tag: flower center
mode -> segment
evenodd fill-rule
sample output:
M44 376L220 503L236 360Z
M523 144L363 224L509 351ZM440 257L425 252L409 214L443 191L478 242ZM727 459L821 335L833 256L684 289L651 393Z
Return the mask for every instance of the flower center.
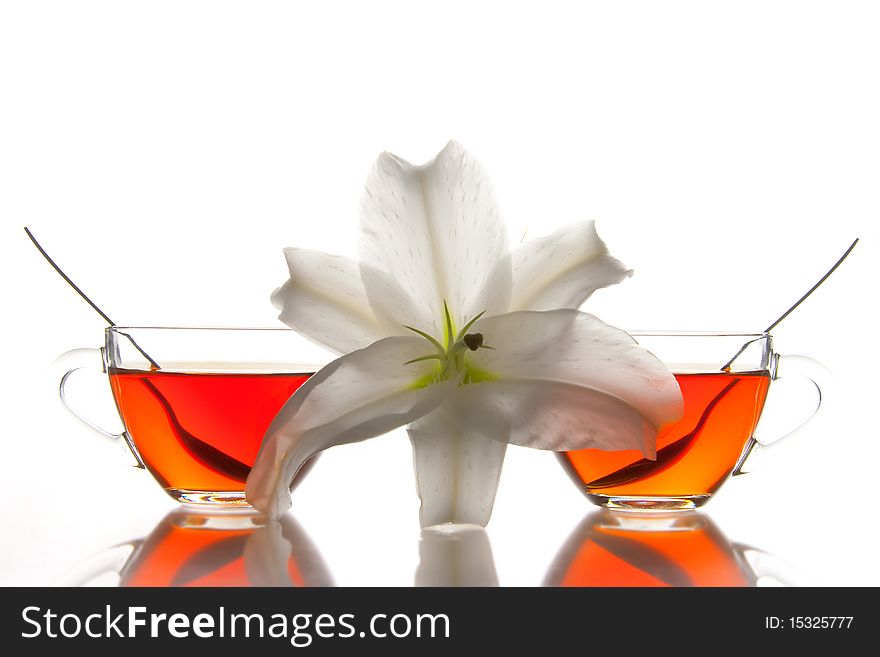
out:
M429 334L419 329L409 326L404 327L424 337L437 351L407 361L403 364L432 360L438 361L434 371L420 378L411 385L416 388L424 387L456 377L461 385L492 380L496 378L493 374L477 367L467 355L467 351L476 351L480 349L495 349L484 343L484 334L467 332L486 311L481 312L472 319L456 334L447 305L444 301L445 325L445 345Z

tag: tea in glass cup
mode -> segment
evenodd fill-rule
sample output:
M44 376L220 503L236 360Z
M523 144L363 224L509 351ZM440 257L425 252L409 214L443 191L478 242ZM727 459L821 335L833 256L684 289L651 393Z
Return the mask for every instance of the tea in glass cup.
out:
M632 332L637 342L660 358L672 371L680 387L684 402L684 412L680 419L658 428L656 459L647 459L637 450L607 451L588 449L558 453L559 459L574 481L594 503L610 508L656 510L692 509L705 504L731 475L739 473L750 454L761 445L754 436L772 381L780 377L780 371L808 377L815 385L821 402L821 392L813 377L819 378L821 366L802 356L780 356L774 352L770 334L689 333L664 333Z
M92 367L100 365L108 376L111 391L125 430L120 435L105 431L79 414L67 401L67 391L76 368L66 372L61 383L61 397L72 411L94 428L107 435L124 439L140 465L149 471L171 497L183 503L220 506L246 507L245 484L266 430L281 407L312 374L331 358L328 354L288 329L226 329L110 327L105 332L105 347L92 355ZM305 475L305 467L296 480ZM76 350L79 358L84 350Z

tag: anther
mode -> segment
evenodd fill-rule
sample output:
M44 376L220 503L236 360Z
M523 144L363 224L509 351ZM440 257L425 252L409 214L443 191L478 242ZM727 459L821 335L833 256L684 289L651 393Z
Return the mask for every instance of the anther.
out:
M483 346L483 335L480 333L474 333L472 334L466 334L462 339L464 343L471 351L475 351Z

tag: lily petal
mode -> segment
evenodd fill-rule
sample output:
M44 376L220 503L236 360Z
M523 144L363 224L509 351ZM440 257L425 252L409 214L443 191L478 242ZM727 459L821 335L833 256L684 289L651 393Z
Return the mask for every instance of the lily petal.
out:
M418 167L390 153L381 154L367 180L362 205L360 257L364 264L388 273L416 304L415 315L403 315L396 307L389 307L380 290L373 289L366 276L367 294L374 308L381 308L401 325L412 325L435 335L443 335L444 300L448 305L458 326L485 309L491 314L506 311L508 300L506 294L488 296L486 282L496 268L495 277L508 284L493 286L499 290L509 290L509 265L502 264L508 249L506 229L500 218L489 182L480 164L456 142L449 142L433 161Z
M637 449L650 459L656 454L657 427L634 407L616 397L588 387L556 381L500 380L468 386L467 394L460 394L452 406L462 422L466 422L472 431L493 440L506 441L517 445L546 450L570 450L590 448L609 450Z
M606 246L599 237L593 221L586 221L565 226L548 236L529 240L510 253L513 287L509 310L547 310L559 308L578 308L595 290L621 282L632 274L623 264L610 255Z
M677 382L667 367L623 330L608 325L592 315L571 309L559 309L545 312L521 311L479 320L474 327L494 349L472 352L472 359L476 366L505 381L538 381L564 383L587 388L615 397L635 409L656 426L679 419L683 411L682 395Z
M459 418L453 407L444 405L409 426L408 431L412 444L418 493L421 500L420 521L422 527L451 523L461 523L485 526L490 519L506 451L506 442L488 439Z
M272 515L280 515L290 506L289 485L303 463L316 453L332 446L365 440L410 423L428 413L444 400L457 384L454 380L423 387L414 387L413 382L432 373L432 367L422 362L405 365L407 361L424 354L427 344L419 337L390 337L341 357L327 365L303 384L281 409L266 432L254 466L247 480L247 500L257 509Z
M430 325L430 320L422 314L422 309L390 274L367 265L361 265L361 276L364 288L369 291L369 299L377 321L386 335L411 335L410 331L406 330L404 326L425 326ZM405 318L409 319L401 323Z
M279 319L311 340L338 353L346 353L366 346L388 335L380 326L373 313L365 292L358 263L343 257L295 248L284 249L291 278L272 294L271 301L281 312Z

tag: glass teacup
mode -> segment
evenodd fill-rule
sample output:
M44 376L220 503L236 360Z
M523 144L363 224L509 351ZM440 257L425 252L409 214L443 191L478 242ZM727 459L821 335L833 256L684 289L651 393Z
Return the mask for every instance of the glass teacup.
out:
M247 507L244 484L258 452L265 431L282 405L312 374L331 358L329 354L288 329L156 328L138 327L109 327L105 333L105 345L99 350L74 350L59 359L69 368L73 359L79 364L61 377L60 398L70 410L91 427L112 438L124 440L140 466L149 471L171 497L183 503L220 506ZM105 430L76 410L70 399L71 385L79 369L100 367L106 374L124 431L117 433ZM295 482L306 473L301 471Z
M818 410L822 395L816 378L823 378L823 366L804 356L781 356L774 352L770 334L701 333L667 333L635 331L631 333L640 345L651 351L673 371L683 393L685 414L676 422L660 427L657 436L657 456L655 460L646 459L637 450L609 451L590 449L558 453L559 459L574 481L594 503L610 508L633 510L660 510L693 509L706 503L731 474L741 474L751 454L779 440L759 442L754 435L771 383L783 374L806 377L816 387L817 403L810 416Z

